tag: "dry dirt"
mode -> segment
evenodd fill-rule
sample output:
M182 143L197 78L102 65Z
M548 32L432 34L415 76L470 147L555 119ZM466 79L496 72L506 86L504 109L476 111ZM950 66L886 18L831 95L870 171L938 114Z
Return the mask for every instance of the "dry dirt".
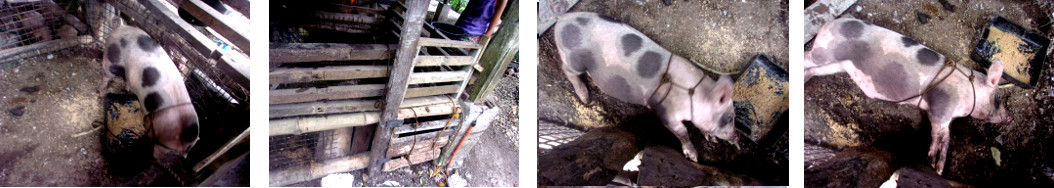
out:
M951 139L943 176L950 180L981 186L995 186L1010 182L1049 186L1054 184L1054 158L1046 156L1050 152L1051 134L1054 129L1054 80L1049 54L1036 89L1027 90L1017 87L999 89L999 93L1006 97L1008 113L1012 116L1012 123L993 124L971 118L958 118L951 123ZM930 123L925 112L911 105L901 105L867 98L846 74L816 77L805 83L805 141L838 151L852 146L874 146L893 153L892 166L897 167L928 163L926 158L929 142ZM967 66L977 66L969 57L982 29L992 16L1000 15L1027 28L1035 29L1047 37L1052 37L1050 22L1054 6L1051 2L1035 1L1006 1L948 0L954 9L949 11L937 1L876 1L860 0L845 13L901 33L946 56L951 60ZM930 18L926 24L919 21L918 14L927 14ZM820 182L806 182L807 186Z

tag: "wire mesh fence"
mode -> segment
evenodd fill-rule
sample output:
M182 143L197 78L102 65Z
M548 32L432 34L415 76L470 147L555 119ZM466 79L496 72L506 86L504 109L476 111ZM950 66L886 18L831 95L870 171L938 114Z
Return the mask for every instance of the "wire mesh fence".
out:
M68 3L58 4L49 0L24 0L20 1L6 1L0 2L0 64L5 64L22 59L86 43L92 41L87 37L80 37L81 34L88 33L88 27L70 12L76 13L75 8L78 4Z

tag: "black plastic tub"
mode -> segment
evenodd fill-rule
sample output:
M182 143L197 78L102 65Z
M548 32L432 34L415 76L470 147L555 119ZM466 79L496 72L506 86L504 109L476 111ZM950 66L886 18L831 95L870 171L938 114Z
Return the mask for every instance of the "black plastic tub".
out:
M775 140L768 137L780 137L786 130L786 121L779 121L788 110L789 96L788 74L785 69L773 63L765 55L757 55L752 61L751 65L738 77L734 85L733 100L735 111L735 122L736 128L751 140L758 144L767 145L772 143L763 143L762 140Z
M1011 82L1020 87L1028 89L1033 87L1037 83L1039 75L1042 71L1045 60L1051 41L1047 38L1035 31L1027 29L1000 16L996 16L983 28L978 40L976 47L972 53L971 58L985 68L989 67L995 58L999 58L1003 64L1004 69L1002 78Z

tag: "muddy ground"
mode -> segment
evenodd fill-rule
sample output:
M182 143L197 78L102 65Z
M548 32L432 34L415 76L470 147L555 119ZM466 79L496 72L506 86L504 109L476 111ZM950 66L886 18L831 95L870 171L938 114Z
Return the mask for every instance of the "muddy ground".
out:
M1054 158L1050 157L1052 139L1051 134L1054 127L1054 75L1049 56L1035 90L1012 87L998 90L1004 96L1008 96L1007 108L1013 119L1010 123L994 124L970 118L958 118L951 123L951 138L943 178L971 185L991 186L1009 182L1054 186ZM891 168L895 168L928 163L926 158L929 142L930 123L925 112L912 105L903 105L867 98L845 73L831 76L815 77L805 83L805 143L809 145L839 150L855 146L873 146L892 154ZM976 65L969 57L983 26L995 15L1000 15L1027 28L1034 29L1048 37L1054 36L1050 23L1054 4L1047 1L1004 1L952 0L946 1L955 8L946 8L938 0L918 1L876 1L860 0L844 14L865 20L908 36L958 63L968 66ZM920 13L929 16L924 24L919 18ZM823 182L806 182L807 185L816 185Z
M495 122L485 131L477 145L471 150L460 169L452 169L468 182L467 186L476 187L515 187L520 185L518 181L518 143L518 120L518 108L519 102L518 94L519 78L509 69L487 101L485 105L502 108ZM438 182L446 182L445 177L441 175L434 177L429 176L428 171L435 165L431 162L426 162L407 168L403 168L389 172L385 172L378 176L364 176L365 169L349 173L354 176L353 186L384 187L390 186L384 184L387 180L396 182L401 186L414 186L435 187L439 186ZM321 178L291 185L295 186L314 187L321 186Z
M656 0L616 1L582 0L568 12L594 12L612 17L635 28L665 48L698 64L720 72L725 71L732 72L744 70L756 54L764 54L779 66L786 67L788 60L786 10L787 2L751 1L720 2L698 1L662 1ZM583 131L595 128L618 125L637 115L652 112L643 106L626 103L605 95L601 92L590 92L591 103L585 105L577 99L570 84L563 73L550 29L539 37L538 113L540 126L563 126ZM698 130L690 129L693 140L700 152L700 160L707 158L717 161L726 162L746 159L745 155L759 156L761 153L745 154L730 144L705 142ZM773 153L761 163L786 166L786 152L780 154ZM786 141L780 141L777 147L767 149L779 151L786 151ZM589 91L600 91L589 81ZM546 148L540 148L538 152L544 152ZM778 176L774 182L781 181ZM662 126L657 121L655 126ZM786 175L781 180L786 182ZM739 163L731 162L724 165ZM715 79L717 74L711 74Z

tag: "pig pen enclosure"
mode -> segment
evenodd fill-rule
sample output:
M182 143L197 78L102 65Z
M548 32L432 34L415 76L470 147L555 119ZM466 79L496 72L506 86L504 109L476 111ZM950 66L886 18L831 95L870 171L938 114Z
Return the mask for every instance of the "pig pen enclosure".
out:
M226 14L217 11L198 0L178 1L147 0L77 1L19 0L0 2L0 84L0 104L5 112L0 117L0 165L0 186L135 186L248 185L248 139L248 44L244 31L233 29L232 20L248 19L248 1L226 1ZM183 77L200 123L200 139L184 158L164 158L152 163L152 149L108 148L108 140L112 138L104 120L105 98L100 96L98 91L103 75L101 63L105 35L114 28L108 23L115 18L123 18L125 24L142 28L170 54ZM177 15L177 7L188 10L188 15L202 21L206 27L191 26ZM125 81L116 78L105 93L130 93L121 89ZM134 141L152 145L148 138ZM108 153L115 149L127 152ZM228 48L216 44L230 44Z
M563 0L540 2L539 6L538 125L539 185L626 185L635 186L762 185L787 185L789 180L787 116L774 117L764 124L774 127L758 137L746 138L737 143L706 141L699 130L688 125L690 137L698 152L699 162L693 162L685 158L680 149L680 144L647 107L623 102L603 93L590 81L586 81L591 101L586 104L577 99L573 88L563 72L552 29L548 28L563 12L592 12L611 17L638 30L664 48L712 71L706 73L713 79L720 73L729 74L741 81L757 78L748 71L755 64L769 64L765 70L780 70L788 66L787 38L787 1L745 1L723 2L699 1L634 1ZM764 102L750 99L750 94L758 91L737 84L732 96L735 102L737 126L749 127L748 136L760 126L748 125L750 118L738 109L743 102L752 102L756 105L786 106L786 95L771 94L756 96L775 100ZM768 72L752 72L771 76L780 71Z
M804 84L805 163L805 182L807 186L824 187L873 187L897 177L907 186L925 183L934 186L944 185L963 186L998 186L1008 184L1035 186L1054 186L1054 160L1051 156L1054 126L1054 74L1049 50L1037 53L1047 57L1039 68L1038 81L1029 89L1016 86L1003 87L995 91L1003 96L1011 121L1004 123L990 123L970 117L956 118L950 125L950 140L943 174L939 176L929 164L927 152L930 141L930 122L926 112L913 105L904 105L868 98L847 74L815 77ZM922 1L859 1L817 1L813 6L841 7L847 11L820 11L822 15L854 17L905 35L962 65L977 69L982 66L970 57L983 30L994 17L999 16L1048 38L1054 37L1052 26L1054 4L1049 1L974 1L944 0ZM1005 74L1002 83L1008 83ZM814 15L806 12L807 17Z
M511 7L505 12L501 27L491 39L477 43L444 28L437 22L429 22L425 15L430 1L410 0L406 1L323 1L308 3L292 1L271 1L271 12L283 12L286 16L272 18L270 22L269 119L270 186L318 186L319 179L331 174L352 172L356 185L375 186L397 184L433 186L446 181L432 180L449 174L439 172L459 168L474 148L489 147L480 141L483 134L491 134L490 122L502 111L484 102L500 81L516 50L517 8ZM401 176L395 170L410 168L417 175ZM504 163L491 168L507 170L490 172L506 174L508 169ZM421 168L427 168L431 175L423 175ZM475 169L485 175L487 168ZM510 181L508 176L501 181Z

